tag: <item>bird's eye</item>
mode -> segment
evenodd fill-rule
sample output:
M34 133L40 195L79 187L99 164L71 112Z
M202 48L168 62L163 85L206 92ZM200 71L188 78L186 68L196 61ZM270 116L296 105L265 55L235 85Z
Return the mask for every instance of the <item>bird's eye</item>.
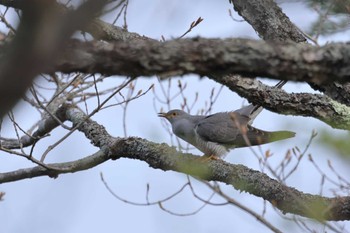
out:
M177 115L175 111L174 113L173 111L172 116L176 116Z

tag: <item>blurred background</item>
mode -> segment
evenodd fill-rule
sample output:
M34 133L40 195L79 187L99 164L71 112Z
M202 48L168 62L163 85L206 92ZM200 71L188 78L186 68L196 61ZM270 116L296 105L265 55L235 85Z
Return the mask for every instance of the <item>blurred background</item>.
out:
M151 168L144 162L126 159L120 159L115 161L109 161L89 170L72 174L61 175L56 179L43 177L2 184L0 191L7 193L0 205L1 232L33 232L37 233L56 232L153 232L269 232L271 231L252 216L232 205L207 206L196 212L204 204L195 198L188 188L179 195L162 204L170 213L163 210L157 205L138 206L127 202L146 203L146 197L151 202L156 202L167 197L177 191L190 179L197 194L207 200L213 193L207 186L183 174L172 172L165 172ZM277 168L290 149L297 147L302 151L309 145L296 170L287 180L286 184L306 193L321 194L325 196L348 195L349 188L339 189L340 176L347 178L350 174L350 166L346 146L350 135L346 131L334 129L322 122L311 118L280 115L264 110L255 121L254 126L268 131L281 130L290 130L297 133L295 138L257 147L232 150L226 157L225 161L236 164L242 164L253 169L263 171L273 177L267 167ZM180 78L175 77L170 80L160 81L155 77L141 77L121 93L126 97L130 91L146 90L154 84L154 88L139 98L124 105L107 108L93 116L93 120L106 127L107 131L114 136L138 136L154 142L171 144L178 146L179 141L169 133L169 124L156 116L158 111L180 108L185 98L193 114L205 112L210 108L211 113L234 110L250 103L221 85L205 77L201 78L195 75L188 75ZM193 1L159 0L139 1L129 0L126 17L128 30L159 40L170 40L181 36L198 17L205 19L185 37L228 38L244 38L259 39L252 27L233 11L232 6L228 1L197 0ZM313 232L325 232L328 228L323 224L301 218L290 222L291 214L283 214L261 199L249 194L240 192L227 185L220 186L231 197L262 215L270 222L284 232L302 232L298 224L305 223ZM60 162L74 160L94 153L96 150L80 132L76 132L47 155L46 162ZM277 1L287 16L303 31L310 34L314 32L321 13L310 5L312 1ZM40 117L39 113L23 101L14 108L14 116L23 129L29 129ZM6 172L34 166L31 162L11 154L0 152L0 172ZM334 30L317 36L317 41L321 45L331 42L349 40L349 35L342 30ZM41 154L52 144L65 134L65 129L57 128L35 147L37 155ZM307 84L288 82L284 89L289 92L315 92ZM1 128L1 136L16 137L11 121L4 118ZM124 81L124 77L110 77L100 84L101 89L118 85ZM100 177L101 172L110 188L125 201L118 200L107 190ZM350 225L346 222L332 223L337 228L347 232ZM101 18L111 24L117 13L112 11ZM278 81L265 79L260 80L266 84L273 85ZM39 77L35 82L39 85L47 85L44 79ZM162 103L169 96L175 96L169 105ZM268 150L273 154L268 160L262 163ZM15 25L18 19L15 13L9 20ZM214 196L212 202L222 203L224 199ZM313 131L319 134L308 144ZM123 16L115 24L123 27ZM199 151L190 148L189 152L200 155ZM115 101L121 100L124 96L118 95ZM97 100L91 100L92 106ZM297 163L294 156L292 163ZM312 155L312 162L308 155ZM180 92L179 81L182 88Z

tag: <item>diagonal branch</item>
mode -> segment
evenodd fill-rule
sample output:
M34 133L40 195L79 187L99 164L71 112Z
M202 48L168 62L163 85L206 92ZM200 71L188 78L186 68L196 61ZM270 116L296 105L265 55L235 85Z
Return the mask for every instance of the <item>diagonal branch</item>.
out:
M256 80L239 77L232 75L228 75L226 76L216 76L215 80L220 83L230 88L230 89L251 102L256 105L260 105L269 110L274 112L278 112L287 115L310 116L320 120L335 128L341 129L350 130L350 107L337 102L324 95L307 93L292 93L290 94L281 89L279 89L262 84L260 81Z
M43 137L49 133L55 128L61 125L60 123L66 120L66 114L67 106L63 104L56 112L54 116L58 119L55 119L52 117L48 115L44 118L40 120L37 130L31 135L25 135L17 139L14 139L0 138L0 147L7 149L18 149L32 145Z
M281 41L293 41L298 43L307 41L303 35L299 30L282 11L280 7L272 0L252 0L248 1L242 0L231 0L230 2L234 5L234 9L253 27L264 40ZM309 82L310 86L316 90L323 92L334 100L349 106L350 92L350 83L342 84L337 82L329 83L326 85L319 85Z
M139 40L153 40L151 38L139 35L140 34L129 32L121 27L110 24L96 18L97 19L92 19L90 23L86 25L81 27L83 31L90 33L96 40L113 41L128 41L133 40L135 43ZM26 7L25 5L25 1L19 0L0 0L0 5L17 9L22 10ZM66 14L70 11L66 6L53 0L52 5L60 14L60 16L64 16ZM71 23L75 21L70 20Z
M191 154L186 154L178 152L174 147L170 147L164 143L160 144L148 141L144 139L132 137L128 138L114 138L110 136L103 126L90 119L81 111L73 106L69 106L66 111L67 119L75 125L80 125L78 129L96 146L100 148L96 153L90 156L74 161L62 163L48 164L49 170L40 166L4 173L0 173L0 183L8 182L41 176L57 177L59 174L70 173L88 169L98 165L110 159L127 158L140 160L148 163L150 167L167 171L169 170L191 175L209 181L219 181L231 185L238 190L247 192L267 200L284 213L291 213L319 220L350 220L350 197L340 197L328 198L317 195L305 194L293 188L284 185L262 173L248 168L242 165L234 165L221 160L198 163L198 157Z
M248 192L249 193L262 198L270 202L284 213L291 213L316 219L331 220L350 219L350 197L325 198L317 195L305 194L293 188L285 186L277 181L270 178L265 174L248 168L242 165L235 165L227 163L221 160L217 161L211 161L206 164L198 164L198 160L190 154L181 154L175 151L175 149L164 144L157 144L138 138L126 138L128 139L117 140L112 148L113 156L137 159L147 162L151 167L167 171L172 170L177 171L201 178L208 181L218 181L232 185L235 189Z
M22 96L37 75L50 65L53 59L65 42L77 28L82 27L86 24L88 18L92 18L104 5L106 1L89 0L82 4L77 10L69 12L63 17L60 11L56 6L54 1L47 1L36 0L32 1L22 1L18 3L11 1L2 1L5 3L15 6L21 5L22 13L21 21L18 27L17 33L13 40L8 44L2 46L2 53L0 59L0 117L7 113Z
M275 1L271 0L253 0L249 1L243 0L229 0L233 5L235 10L255 29L264 40L271 41L293 41L297 43L306 42L306 39L289 19L282 11Z

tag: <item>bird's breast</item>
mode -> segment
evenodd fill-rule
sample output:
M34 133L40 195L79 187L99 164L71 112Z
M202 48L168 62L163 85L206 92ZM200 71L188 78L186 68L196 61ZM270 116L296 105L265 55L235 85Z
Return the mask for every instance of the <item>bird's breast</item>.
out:
M173 123L172 127L174 134L187 142L191 144L195 143L195 136L196 136L194 132L194 124L186 119L184 119Z

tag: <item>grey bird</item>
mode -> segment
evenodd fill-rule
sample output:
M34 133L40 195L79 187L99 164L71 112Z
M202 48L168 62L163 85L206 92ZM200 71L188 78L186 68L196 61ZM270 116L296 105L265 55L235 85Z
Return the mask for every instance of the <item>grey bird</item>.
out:
M227 154L230 149L259 145L276 141L290 138L295 136L295 133L290 131L280 131L270 132L258 129L251 126L252 122L261 108L253 105L249 105L247 106L232 112L221 112L207 116L197 115L191 115L179 109L171 110L166 113L158 113L158 116L166 119L171 123L173 132L175 135L194 146L205 154L203 155L212 159L217 159Z

